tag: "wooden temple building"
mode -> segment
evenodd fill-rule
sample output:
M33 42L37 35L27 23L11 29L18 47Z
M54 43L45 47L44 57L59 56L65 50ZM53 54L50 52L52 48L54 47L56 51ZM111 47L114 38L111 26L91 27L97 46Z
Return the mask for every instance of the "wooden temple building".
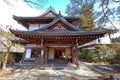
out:
M29 30L24 31L20 30L16 30L10 29L10 30L16 37L20 38L22 44L26 45L26 49L23 56L23 62L32 61L36 61L41 64L39 65L49 64L49 61L52 60L54 61L59 60L64 62L66 60L70 58L71 59L71 63L75 64L78 66L79 66L78 53L78 46L82 45L86 43L101 37L108 32L106 31L108 30L94 30L90 31L84 30L79 27L79 21L80 23L79 17L66 17L62 16L60 12L57 14L53 8L51 6L45 13L39 16L35 17L23 17L15 16L13 17L17 22L21 24ZM58 62L57 62L58 64L60 63Z

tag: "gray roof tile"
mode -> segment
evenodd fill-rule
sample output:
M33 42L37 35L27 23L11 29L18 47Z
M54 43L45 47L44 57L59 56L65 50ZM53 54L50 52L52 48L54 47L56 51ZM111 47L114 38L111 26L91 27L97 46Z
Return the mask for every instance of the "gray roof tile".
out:
M50 23L46 25L39 29L33 31L35 32L38 31L36 32L45 30L53 25L57 22L60 21L66 25L74 30L79 31L77 30L81 30L81 29L73 25L66 20L62 17L59 17L57 18Z

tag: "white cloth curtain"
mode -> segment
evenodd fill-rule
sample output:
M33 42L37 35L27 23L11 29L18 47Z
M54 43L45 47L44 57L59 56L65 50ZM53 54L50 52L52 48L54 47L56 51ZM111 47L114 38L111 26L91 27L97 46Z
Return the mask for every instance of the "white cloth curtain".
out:
M31 49L26 49L26 54L25 58L31 58Z

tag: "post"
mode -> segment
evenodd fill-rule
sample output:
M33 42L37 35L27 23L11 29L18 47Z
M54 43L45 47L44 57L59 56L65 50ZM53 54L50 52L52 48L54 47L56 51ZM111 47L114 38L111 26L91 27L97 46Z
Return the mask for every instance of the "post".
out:
M39 63L38 60L38 55L39 51L38 48L39 50L37 43L36 46L36 52L35 63L38 64Z
M79 60L78 51L77 47L78 49L78 39L76 39L76 43L75 50L76 62L77 67L79 67L80 63L79 65Z
M43 42L43 38L41 41L41 48L40 61L40 66L44 65L43 64L43 60L44 50Z
M49 47L47 47L47 52L46 57L47 55L46 59L47 57L46 61L46 65L48 62L49 53L48 50L49 52Z
M72 59L72 63L74 64L75 63L74 56L74 52L72 47L71 48Z
M110 75L110 80L117 80L115 75L113 74Z
M48 46L44 45L44 54L43 59L45 60L42 62L47 64L47 47Z
M78 51L77 50L75 51L76 55L76 64L78 68L80 64L79 63Z

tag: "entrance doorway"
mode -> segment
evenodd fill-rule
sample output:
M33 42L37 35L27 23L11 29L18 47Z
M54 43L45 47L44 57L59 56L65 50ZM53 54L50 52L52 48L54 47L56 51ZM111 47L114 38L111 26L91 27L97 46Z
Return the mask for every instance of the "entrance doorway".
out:
M54 59L65 59L66 57L65 52L65 48L54 48Z

